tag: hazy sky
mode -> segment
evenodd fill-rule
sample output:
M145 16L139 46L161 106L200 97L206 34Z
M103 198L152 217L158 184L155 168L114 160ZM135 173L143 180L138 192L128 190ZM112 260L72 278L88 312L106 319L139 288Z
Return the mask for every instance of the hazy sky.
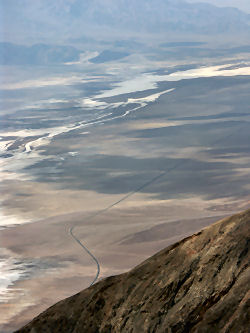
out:
M210 3L217 6L229 6L236 7L240 9L249 13L250 13L250 0L188 0L186 1L194 3L197 2L205 2Z

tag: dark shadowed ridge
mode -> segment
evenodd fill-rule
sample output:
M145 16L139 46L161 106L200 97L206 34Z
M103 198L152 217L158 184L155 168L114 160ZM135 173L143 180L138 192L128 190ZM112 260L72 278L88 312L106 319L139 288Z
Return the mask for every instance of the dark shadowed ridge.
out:
M56 304L44 312L23 328L16 332L22 333L57 332L73 333L88 332L139 332L231 332L244 333L248 331L249 315L249 244L250 210L244 212L222 220L196 234L168 247L147 260L127 273L107 278L79 293Z

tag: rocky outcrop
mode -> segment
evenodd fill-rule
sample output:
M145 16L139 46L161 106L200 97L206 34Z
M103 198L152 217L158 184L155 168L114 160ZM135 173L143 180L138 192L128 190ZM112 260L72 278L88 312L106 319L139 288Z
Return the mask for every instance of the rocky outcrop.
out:
M170 332L201 332L248 333L249 312L249 246L250 210L220 221L196 234L168 247L147 260L127 273L105 279L85 290L71 297L56 304L44 312L23 328L16 332L22 333L59 332L71 333L122 332Z

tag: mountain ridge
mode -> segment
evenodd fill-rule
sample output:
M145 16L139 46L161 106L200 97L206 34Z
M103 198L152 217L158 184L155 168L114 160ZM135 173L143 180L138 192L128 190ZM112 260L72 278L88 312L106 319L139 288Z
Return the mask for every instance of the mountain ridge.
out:
M80 37L83 33L90 37L98 35L109 39L113 35L142 34L149 33L156 34L170 32L173 34L179 33L183 34L190 33L198 35L219 34L246 33L250 31L250 14L243 12L236 8L230 7L219 7L206 3L189 3L183 0L170 0L166 1L162 0L108 0L104 1L98 0L92 1L68 0L53 2L46 0L41 1L20 0L4 2L0 0L0 4L5 12L5 22L15 22L3 35L7 38L20 33L27 37L32 35L33 30L37 37L44 38L45 34L47 39L60 39L73 37Z
M89 332L158 332L201 332L246 333L249 321L249 307L250 303L248 286L249 280L249 235L250 209L244 212L219 221L197 233L169 246L126 273L104 279L81 292L56 304L38 316L30 323L15 333L62 332L72 333Z

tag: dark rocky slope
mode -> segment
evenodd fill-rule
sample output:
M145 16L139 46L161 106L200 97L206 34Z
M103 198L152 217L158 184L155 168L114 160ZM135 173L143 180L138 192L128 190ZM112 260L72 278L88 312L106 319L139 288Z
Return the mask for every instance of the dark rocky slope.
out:
M22 333L30 332L34 333L59 332L96 332L160 332L231 332L244 333L248 332L249 316L249 245L250 209L248 211L220 221L196 234L168 247L147 260L129 272L118 276L110 277L79 293L54 305L17 332Z

